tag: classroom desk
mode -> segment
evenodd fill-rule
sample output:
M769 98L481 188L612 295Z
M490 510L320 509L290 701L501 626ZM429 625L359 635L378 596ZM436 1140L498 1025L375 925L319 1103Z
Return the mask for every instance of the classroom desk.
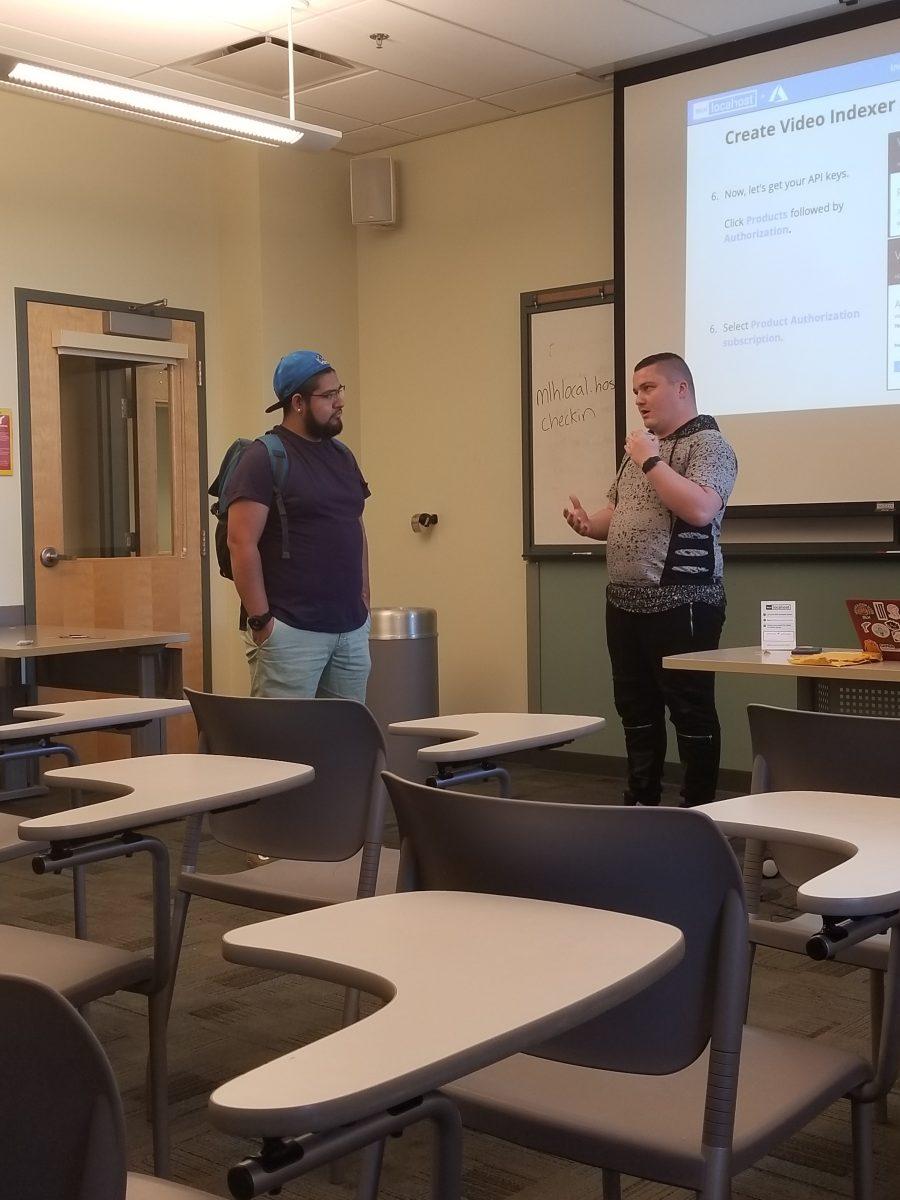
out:
M419 737L432 736L444 739L437 744L419 749L418 759L436 764L437 774L427 780L429 785L441 788L493 778L499 779L502 796L510 795L508 771L492 762L495 756L530 749L557 747L602 729L606 723L603 718L596 717L535 713L468 713L432 717L389 724L390 733Z
M234 1195L259 1195L306 1171L428 1117L435 1118L434 1105L450 1103L431 1094L446 1083L575 1026L637 993L675 966L683 955L683 935L672 926L629 915L536 900L469 893L426 891L383 896L279 918L233 931L223 937L224 955L230 961L308 975L375 993L388 1003L367 1018L224 1084L210 1098L212 1123L231 1134L291 1140L265 1146L263 1154L236 1167L228 1178ZM459 1163L446 1163L441 1195L453 1195ZM454 1159L459 1151L454 1142L447 1157Z
M88 628L77 626L22 625L0 627L0 724L10 723L16 708L36 703L38 686L77 690L112 692L145 697L182 698L181 650L176 647L190 640L188 633ZM0 798L6 800L38 792L22 764L9 764ZM158 747L146 746L145 752L158 751Z
M93 804L23 821L18 828L21 840L35 843L34 869L42 874L83 867L95 863L146 852L152 862L152 954L122 950L94 942L22 930L12 948L5 946L4 970L36 977L73 999L73 989L87 1001L117 990L139 991L148 997L151 1037L149 1088L154 1125L154 1169L159 1176L168 1171L167 1078L165 1041L171 957L170 867L167 846L158 838L138 831L149 825L242 804L295 787L314 778L313 768L302 764L203 754L179 754L136 758L57 769L46 773L47 784L109 794L111 798Z
M807 948L814 957L829 957L833 949L849 946L875 933L882 932L897 922L900 909L900 813L897 798L810 791L760 793L709 803L700 810L714 820L726 836L796 843L849 855L847 860L801 885L797 894L798 909L823 916L824 933Z
M662 661L663 668L675 670L710 671L718 673L786 676L795 678L797 685L797 707L810 711L863 715L900 716L900 661L886 661L847 667L820 666L788 662L789 651L764 651L759 647L738 647L665 656Z
M102 837L247 803L313 780L315 770L309 765L224 755L198 754L176 754L141 757L56 769L44 773L47 784L111 794L110 799L23 821L19 827L19 836L27 840L65 842Z

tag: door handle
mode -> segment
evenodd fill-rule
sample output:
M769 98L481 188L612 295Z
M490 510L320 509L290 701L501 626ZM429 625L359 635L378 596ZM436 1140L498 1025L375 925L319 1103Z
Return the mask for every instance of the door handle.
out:
M40 553L40 560L42 565L47 568L51 568L61 561L75 561L77 556L71 556L60 553L55 547L47 546L42 549Z

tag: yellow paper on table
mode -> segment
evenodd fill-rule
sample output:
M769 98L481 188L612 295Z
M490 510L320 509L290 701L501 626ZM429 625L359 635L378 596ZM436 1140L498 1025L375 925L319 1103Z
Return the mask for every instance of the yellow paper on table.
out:
M861 651L837 651L827 651L810 655L789 655L789 662L793 665L814 665L842 667L881 662L881 654L876 651L865 650Z

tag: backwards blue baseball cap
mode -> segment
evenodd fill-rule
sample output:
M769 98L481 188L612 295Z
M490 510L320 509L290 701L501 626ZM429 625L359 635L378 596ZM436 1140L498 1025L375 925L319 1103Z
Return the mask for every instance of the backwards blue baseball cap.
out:
M321 354L310 350L298 350L283 356L276 366L273 378L273 390L279 398L278 402L267 407L266 413L273 412L289 400L291 396L298 392L304 383L313 376L324 371L334 369Z

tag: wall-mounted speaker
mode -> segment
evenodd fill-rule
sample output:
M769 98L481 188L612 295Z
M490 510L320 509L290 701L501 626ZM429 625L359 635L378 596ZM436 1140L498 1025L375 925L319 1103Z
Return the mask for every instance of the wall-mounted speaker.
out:
M398 217L396 181L394 160L389 156L350 159L351 218L354 225L388 226L396 224Z

